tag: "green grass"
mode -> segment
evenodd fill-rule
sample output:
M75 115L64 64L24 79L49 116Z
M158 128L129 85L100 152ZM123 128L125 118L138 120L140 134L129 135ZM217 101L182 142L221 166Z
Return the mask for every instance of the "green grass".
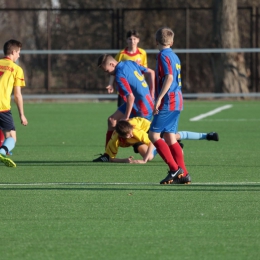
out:
M11 158L17 163L17 168L10 168L0 165L0 194L1 198L0 217L0 248L1 260L10 259L129 259L154 260L161 259L235 259L258 259L260 254L260 206L260 183L259 179L260 169L260 102L250 101L185 101L185 109L181 115L179 130L203 132L218 131L220 138L220 142L196 141L183 140L186 165L192 179L192 185L180 186L170 185L162 186L157 183L167 175L167 167L159 156L145 165L112 164L92 163L95 155L104 151L104 147L107 117L115 111L116 103L30 103L24 105L29 124L26 128L20 125L15 106L13 112L16 121L18 141ZM198 121L192 122L188 119L227 104L233 104L232 108ZM119 151L119 158L134 154L130 147Z

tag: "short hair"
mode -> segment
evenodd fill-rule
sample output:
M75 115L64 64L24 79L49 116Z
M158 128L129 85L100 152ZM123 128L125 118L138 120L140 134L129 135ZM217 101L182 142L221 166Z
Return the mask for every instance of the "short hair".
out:
M126 39L132 36L137 37L135 38L140 38L140 36L139 32L133 29L131 30L129 30L126 34Z
M97 66L100 67L105 64L108 62L106 61L110 61L114 59L111 55L107 54L105 54L101 55L98 59L98 61Z
M156 41L162 45L164 46L172 44L174 40L174 33L170 28L166 27L161 27L163 28L158 29L156 33Z
M11 54L13 50L17 50L22 47L22 43L16 40L12 39L8 41L4 44L3 49L4 55L9 55Z
M133 130L133 126L127 121L123 120L119 121L118 121L116 125L115 129L119 136L124 137L131 131Z

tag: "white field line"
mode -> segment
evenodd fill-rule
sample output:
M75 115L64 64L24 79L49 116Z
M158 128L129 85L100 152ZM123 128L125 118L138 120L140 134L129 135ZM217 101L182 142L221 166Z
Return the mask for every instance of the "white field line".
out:
M230 121L235 122L249 122L260 121L260 117L259 119L255 118L248 119L244 118L240 118L242 119L206 119L203 121L217 121L215 122L219 121L232 122Z
M228 109L232 107L232 105L227 105L223 106L208 112L204 114L202 114L198 116L191 118L190 121L198 121L209 116L213 115L222 111L223 110Z
M73 183L63 182L51 182L49 183L0 183L0 186L4 187L17 186L97 186L101 185L106 186L115 186L119 185L132 186L130 185L139 186L155 186L153 185L160 186L165 186L158 183L130 183L132 182L124 183L112 183L92 182L77 182ZM191 185L195 186L197 185L202 186L200 185L206 186L210 185L211 186L218 185L229 186L233 186L242 185L240 186L247 185L260 185L260 182L212 182L202 183L196 182L198 183L192 183ZM188 186L186 185L171 185L174 186ZM165 185L168 186L172 186L170 185Z

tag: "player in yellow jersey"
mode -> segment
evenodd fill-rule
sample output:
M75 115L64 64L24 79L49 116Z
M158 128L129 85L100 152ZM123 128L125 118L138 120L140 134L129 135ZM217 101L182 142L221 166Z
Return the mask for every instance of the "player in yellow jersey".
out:
M121 163L144 164L152 160L157 153L156 149L150 140L148 134L150 127L151 122L144 118L139 117L135 117L126 121L122 120L117 122L114 132L106 147L105 153L99 157L93 160L93 162L100 162ZM217 132L204 133L200 133L184 131L176 133L176 137L179 141L183 139L188 140L199 140L218 141L219 139ZM126 148L132 146L135 153L139 153L143 158L135 160L132 155L127 158L116 158L118 151L119 147ZM172 184L186 184L191 183L191 178L188 173L187 175L177 179L172 182ZM183 143L179 143L181 147L183 147Z
M116 158L118 152L119 146L124 148L133 146L135 153L140 153L141 156L147 159L145 162L153 159L154 155L153 151L154 147L150 140L149 141L148 133L150 126L151 122L144 118L139 117L135 117L128 120L122 120L117 122L114 132L106 147L105 154L92 161L95 162L106 162L129 163L143 163L138 161L133 161L133 157L131 156L127 158L119 159L121 158Z
M16 167L16 164L10 159L5 156L15 147L16 139L16 132L14 123L11 111L11 97L12 91L14 94L14 99L17 106L21 122L22 125L26 126L28 122L24 114L23 102L23 98L21 92L21 88L25 86L24 74L22 68L15 63L20 56L20 52L22 45L19 41L11 39L5 43L3 49L5 57L0 60L0 130L4 132L5 139L0 148L0 161L4 163L8 167Z
M145 66L143 67L148 67L146 51L143 49L138 47L138 44L140 40L140 36L138 32L135 30L131 30L127 32L126 36L126 40L127 46L118 53L115 58L118 62L127 60L131 60L134 61L140 65ZM113 87L114 81L114 76L110 76L109 83L107 87L106 88L108 91L108 93L113 93L114 91L114 85ZM124 103L123 99L118 94L118 101L117 105L118 107ZM154 97L154 90L150 88L150 92L153 99ZM151 82L148 82L148 85L151 86L153 85L149 83Z

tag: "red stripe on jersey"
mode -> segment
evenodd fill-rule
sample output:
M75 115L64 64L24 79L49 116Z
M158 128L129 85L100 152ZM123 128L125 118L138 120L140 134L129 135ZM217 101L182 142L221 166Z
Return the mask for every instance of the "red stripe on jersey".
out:
M132 90L128 82L125 78L120 78L120 80L130 95L132 92Z
M127 54L129 56L135 56L139 54L141 54L140 49L139 51L138 47L135 53L132 53L128 52L128 48L127 47L120 53L125 54Z
M173 75L173 73L170 59L168 58L170 57L166 57L166 61L169 72L170 75Z
M180 112L183 106L183 102L182 93L180 92L178 92L179 102L180 100L179 105L179 110Z
M149 114L149 113L143 101L141 100L138 101L138 106L142 112L143 115L146 116Z
M151 96L150 95L146 95L146 99L148 102L152 110L153 110L154 106L154 103Z
M175 110L175 104L176 102L175 97L175 93L173 92L171 92L169 96L169 110L171 111Z

